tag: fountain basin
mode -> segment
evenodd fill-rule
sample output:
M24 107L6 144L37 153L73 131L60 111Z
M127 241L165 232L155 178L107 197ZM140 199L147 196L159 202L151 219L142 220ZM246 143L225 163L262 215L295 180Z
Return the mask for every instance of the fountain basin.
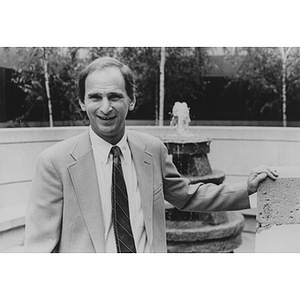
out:
M194 134L190 136L182 136L170 135L161 137L161 139L168 148L168 152L172 157L173 162L179 171L181 175L189 179L193 183L197 183L199 182L220 184L224 181L225 177L225 173L219 170L212 170L207 155L210 151L210 147L211 139L205 137L201 137Z
M234 212L227 212L226 214L228 221L224 223L213 225L206 224L201 221L166 221L168 250L169 253L207 253L232 252L241 245L242 241L241 233L244 226L244 218L240 213Z
M200 252L198 253L208 252L212 253L217 252L231 252L242 244L242 240L241 233L244 226L244 218L241 214L234 212L208 212L204 213L194 212L187 212L181 211L174 207L166 204L165 218L166 216L166 228L168 252ZM185 130L179 130L177 134L171 134L160 137L166 146L173 162L182 176L190 180L192 184L201 182L208 183L221 184L225 178L225 173L218 170L212 170L207 155L210 151L210 147L211 139L190 133L188 131L186 126ZM185 131L185 136L179 133Z

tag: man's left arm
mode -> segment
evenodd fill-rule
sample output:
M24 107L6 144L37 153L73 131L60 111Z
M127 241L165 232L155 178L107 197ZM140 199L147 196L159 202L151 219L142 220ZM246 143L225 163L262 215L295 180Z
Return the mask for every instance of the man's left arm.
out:
M163 148L162 153L163 161L162 166L163 170L164 190L165 200L169 202L179 209L189 211L219 211L240 210L250 208L249 195L257 191L260 182L264 180L267 176L275 180L277 176L276 172L265 166L261 166L252 170L247 182L245 182L234 184L223 184L217 185L208 183L208 184L201 183L195 184L191 184L187 179L180 177L178 172L172 161L172 157L167 154L167 149Z

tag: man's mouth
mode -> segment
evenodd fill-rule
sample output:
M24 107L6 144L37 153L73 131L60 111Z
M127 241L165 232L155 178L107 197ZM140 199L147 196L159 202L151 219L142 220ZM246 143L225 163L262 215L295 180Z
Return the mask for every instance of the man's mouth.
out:
M108 121L112 120L116 118L116 116L109 116L111 117L105 116L99 116L97 117L104 121Z

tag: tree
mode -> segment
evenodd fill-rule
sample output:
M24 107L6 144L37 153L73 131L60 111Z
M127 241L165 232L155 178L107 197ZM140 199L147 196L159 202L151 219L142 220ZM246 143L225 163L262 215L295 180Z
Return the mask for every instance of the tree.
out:
M300 90L300 52L299 48L293 48L273 47L263 48L236 48L236 52L232 55L232 53L227 55L227 59L236 66L237 70L235 75L230 78L227 88L242 86L243 88L242 99L239 99L244 102L247 110L246 114L248 119L283 120L283 126L287 126L287 120L299 120L300 112L299 94Z
M128 118L143 119L156 119L157 112L156 110L159 97L159 70L160 52L160 48L154 47L125 47L119 49L117 58L129 66L133 71L136 81L136 90L137 104L134 111L129 114Z
M48 121L49 104L47 100L51 97L51 107L54 121L65 120L75 121L85 119L86 115L81 110L78 104L77 83L78 74L84 67L94 59L101 56L109 56L114 57L128 65L133 70L136 80L136 86L137 104L134 111L129 113L128 119L156 119L159 96L160 56L162 50L157 47L78 47L57 48L47 47L47 75L45 78L44 66L41 62L43 58L43 51L39 48L16 48L7 50L15 53L14 66L16 71L14 81L27 95L24 105L24 114L18 119L23 122L32 121ZM175 101L187 102L196 119L202 112L198 108L203 101L204 90L205 86L203 79L208 60L205 48L167 48L165 64L164 104L161 110L164 119L169 118ZM46 94L48 85L50 93Z
M53 127L53 123L52 108L51 97L49 84L49 80L48 65L49 64L48 59L48 54L46 49L44 46L43 51L43 64L45 80L46 95L48 100L49 119L50 127Z
M160 114L163 114L163 119L170 119L173 105L177 101L187 102L193 109L194 117L197 118L197 108L203 99L205 85L203 79L207 67L210 66L209 59L206 52L206 48L187 48L181 47L175 48L171 47L165 49L164 84L164 94L163 109L160 109ZM129 115L129 118L144 119L156 119L159 100L161 48L155 47L123 47L114 52L115 57L120 60L129 65L133 71L136 79L137 91L137 105L135 111Z
M287 59L291 48L281 47L279 47L282 59L282 113L283 123L283 127L285 127L287 126L286 109L286 81L287 63Z
M165 91L164 86L165 60L166 55L165 51L165 47L161 47L161 51L160 68L160 91L159 96L160 99L159 104L160 102L159 109L159 126L163 126L164 114L164 97Z
M278 78L281 78L281 64L278 50L275 48L236 48L235 53L227 56L231 63L235 65L237 70L235 74L229 79L231 79L226 88L228 89L232 86L236 87L238 83L242 87L244 91L242 95L243 99L239 99L245 103L245 117L249 119L257 118L260 119L266 118L275 119L280 119L280 105L281 101L280 97L281 93L281 83Z
M53 48L51 47L45 48L25 47L23 48L7 48L6 51L10 53L13 57L12 61L14 62L13 66L15 70L13 81L27 94L23 107L23 115L18 118L18 122L37 121L44 121L49 120L51 125L51 117L53 115L54 120L74 120L83 119L84 115L81 111L78 104L76 81L79 72L84 66L84 61L78 58L78 53L81 48ZM51 115L47 118L47 114Z
M175 102L186 102L190 108L191 118L196 119L202 119L207 112L202 108L205 106L205 99L204 95L205 89L205 84L204 77L207 71L211 66L209 58L207 54L207 49L202 47L173 47L171 48L167 48L166 54L165 73L165 97L164 101L165 105L165 118L169 117Z

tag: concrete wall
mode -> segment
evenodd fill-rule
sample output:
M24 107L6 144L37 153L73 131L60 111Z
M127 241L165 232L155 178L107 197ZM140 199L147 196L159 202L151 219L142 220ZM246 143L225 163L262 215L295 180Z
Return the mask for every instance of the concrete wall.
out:
M204 127L192 126L190 132L212 139L210 148L209 159L212 169L223 170L226 174L226 182L237 182L246 179L251 169L261 164L272 166L300 166L300 128L249 127ZM37 156L41 151L59 141L82 132L87 127L59 127L55 128L36 128L0 129L0 231L8 230L13 226L21 226L24 221L24 216ZM162 136L170 133L170 127L159 127L145 126L133 127L128 128L147 132L157 136ZM0 236L0 251L5 248Z
M24 231L25 212L31 185L31 181L34 173L36 159L39 153L48 147L59 141L82 132L85 128L72 127L65 127L63 128L43 128L1 129L0 132L0 252L4 252L15 246L21 245L23 241Z

